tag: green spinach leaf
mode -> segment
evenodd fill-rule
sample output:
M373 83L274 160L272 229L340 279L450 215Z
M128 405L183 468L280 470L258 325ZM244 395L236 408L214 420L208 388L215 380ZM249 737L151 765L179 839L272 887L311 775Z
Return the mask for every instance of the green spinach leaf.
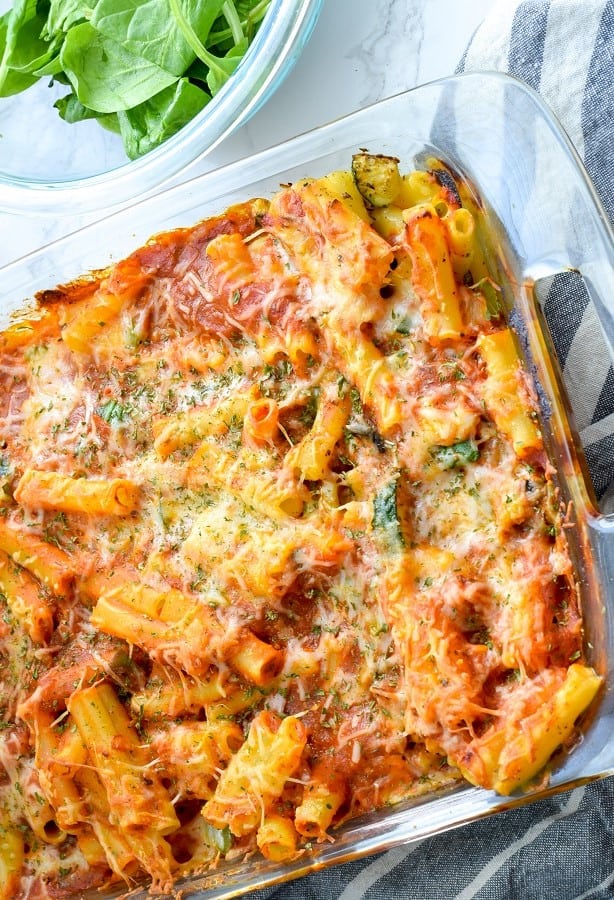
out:
M70 27L78 23L89 19L96 4L96 0L50 0L46 23L42 33L43 38L50 40L57 36L63 37Z
M197 58L186 74L193 80L197 80L207 85L212 96L216 94L236 69L245 52L246 42L244 41L241 45L231 49L226 57L217 57L202 48L202 58Z
M76 123L90 119L94 119L103 127L112 132L119 134L120 130L118 119L116 113L103 114L97 113L82 104L75 95L72 93L55 101L54 107L58 110L60 117L69 123Z
M49 44L40 36L46 21L45 15L38 12L36 0L18 0L9 12L3 24L6 28L0 65L0 94L7 95L4 87L10 73L32 74L49 60L57 52L58 42ZM9 93L15 93L12 88Z
M9 60L10 52L7 46L7 36L9 21L11 14L10 10L0 18L0 96L7 97L20 92L35 83L36 77L27 73L18 72L11 69L9 65Z
M193 61L196 55L189 42L185 37L174 13L174 4L166 0L98 0L90 23L102 34L120 43L129 51L143 57L171 74L181 76ZM201 41L206 41L210 30L223 4L223 0L176 0L181 16L191 30L200 36Z
M244 56L247 49L247 39L245 38L233 48L222 58L216 57L208 53L209 73L206 80L212 95L216 94L234 72Z
M482 292L486 302L486 308L488 319L496 318L504 312L505 307L501 291L497 285L488 277L484 277L470 288L473 290L478 290Z
M431 449L431 454L440 464L443 469L457 468L478 460L479 456L479 449L477 443L473 440L469 439L450 446L438 446Z
M147 152L174 134L196 115L211 99L206 92L183 77L174 84L132 109L118 112L118 120L125 149L129 158L133 159Z
M372 526L378 532L390 551L395 552L400 551L405 544L398 511L398 480L394 479L384 486L375 496L373 502L373 511Z
M72 85L75 94L82 103L97 112L110 113L136 106L170 85L177 79L145 58L131 53L113 39L100 34L90 23L83 23L70 28L61 52L62 66Z

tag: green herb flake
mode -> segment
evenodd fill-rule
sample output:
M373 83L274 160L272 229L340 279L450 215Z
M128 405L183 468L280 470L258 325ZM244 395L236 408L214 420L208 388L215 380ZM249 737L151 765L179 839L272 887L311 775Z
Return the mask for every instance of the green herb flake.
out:
M97 413L109 424L123 422L127 414L127 409L119 401L112 399L96 409Z

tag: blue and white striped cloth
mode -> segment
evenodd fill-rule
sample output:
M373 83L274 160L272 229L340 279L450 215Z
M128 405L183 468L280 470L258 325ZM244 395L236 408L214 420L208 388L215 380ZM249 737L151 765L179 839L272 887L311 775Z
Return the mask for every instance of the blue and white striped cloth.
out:
M253 894L255 900L465 900L614 900L614 778L610 778L434 837ZM558 116L586 164L609 217L614 222L614 0L499 0L473 37L456 71L497 70L515 74L539 92ZM614 375L593 308L581 284L556 275L542 301L560 359L597 494L614 507Z

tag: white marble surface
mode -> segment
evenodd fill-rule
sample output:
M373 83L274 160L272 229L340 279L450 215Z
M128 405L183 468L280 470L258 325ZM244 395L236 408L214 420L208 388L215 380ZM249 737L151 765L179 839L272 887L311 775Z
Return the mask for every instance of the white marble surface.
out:
M492 0L331 0L326 1L310 41L300 59L284 83L267 103L244 127L229 138L208 157L182 174L182 179L212 169L369 104L430 80L452 74L472 33L493 4ZM0 266L5 264L78 228L101 215L73 216L68 209L60 216L0 213Z

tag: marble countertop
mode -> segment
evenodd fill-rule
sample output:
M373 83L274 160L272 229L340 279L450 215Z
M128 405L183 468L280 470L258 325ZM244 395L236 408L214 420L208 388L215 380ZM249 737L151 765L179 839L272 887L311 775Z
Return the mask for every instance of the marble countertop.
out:
M384 98L434 79L452 74L474 30L493 4L494 0L418 0L325 0L321 14L305 51L285 81L262 109L244 126L207 157L183 172L181 180L215 168ZM65 215L22 215L11 213L0 213L0 265L4 265L100 217L102 213L76 216L67 211Z

